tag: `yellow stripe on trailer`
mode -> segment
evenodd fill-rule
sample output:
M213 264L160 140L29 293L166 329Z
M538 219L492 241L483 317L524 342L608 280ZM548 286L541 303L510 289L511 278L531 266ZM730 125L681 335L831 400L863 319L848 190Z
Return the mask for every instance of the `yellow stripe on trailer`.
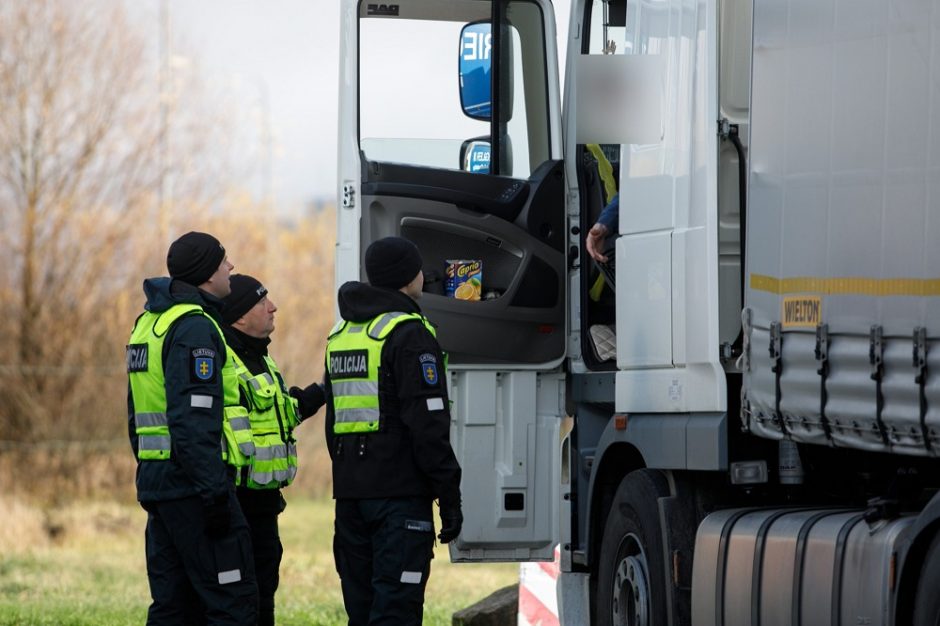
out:
M882 279L859 277L840 277L836 278L806 277L779 278L758 274L750 274L750 288L779 295L790 294L857 295L878 297L893 296L940 296L940 278L929 279L897 278Z

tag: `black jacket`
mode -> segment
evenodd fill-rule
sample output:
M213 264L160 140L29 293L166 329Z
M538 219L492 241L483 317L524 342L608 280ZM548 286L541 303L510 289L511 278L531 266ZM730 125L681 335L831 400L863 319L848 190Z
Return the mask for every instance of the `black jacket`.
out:
M327 399L326 434L327 444L333 463L333 496L338 499L354 499L423 496L440 499L442 505L459 505L461 471L449 441L450 415L445 376L439 375L431 385L422 374L423 365L432 356L443 374L443 354L437 341L419 321L400 323L385 341L379 365L379 389L380 431L364 435L354 434L337 436L333 434L334 414L330 381L327 373L325 387ZM360 282L348 282L338 290L339 310L344 320L365 322L387 312L421 312L416 302L401 292L378 288Z
M227 357L225 342L215 326L204 315L192 314L181 317L169 329L163 345L163 357L168 423L172 445L170 459L159 461L138 461L137 484L138 500L142 502L163 501L198 495L207 501L223 496L233 483L234 474L222 460L223 389L221 371ZM145 308L152 313L166 311L176 304L197 304L218 322L222 304L219 299L188 284L168 278L152 278L144 281L143 287L147 300ZM214 355L214 375L205 382L194 374L197 353L202 359L208 354ZM133 399L128 386L128 428L131 445L136 458L138 441L135 431ZM192 395L212 396L213 402L210 408L192 407Z

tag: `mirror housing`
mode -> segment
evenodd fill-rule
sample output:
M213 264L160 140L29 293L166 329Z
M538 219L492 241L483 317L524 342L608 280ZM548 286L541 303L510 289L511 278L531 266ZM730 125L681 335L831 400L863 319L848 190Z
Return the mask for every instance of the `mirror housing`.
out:
M492 148L489 136L480 136L463 141L460 150L459 160L461 170L471 173L479 173L483 174L496 173L491 171L491 154ZM512 170L512 148L510 136L506 135L501 141L501 161L510 173Z
M466 140L462 143L460 151L460 166L462 170L471 173L490 174L491 150L491 144L489 138L484 136Z

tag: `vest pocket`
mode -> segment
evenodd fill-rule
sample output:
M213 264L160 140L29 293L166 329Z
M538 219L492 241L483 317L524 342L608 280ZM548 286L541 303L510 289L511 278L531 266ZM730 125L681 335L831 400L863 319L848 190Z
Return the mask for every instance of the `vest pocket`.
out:
M276 400L276 391L273 380L270 375L266 373L251 377L245 377L243 388L247 390L250 401L257 411L261 412L265 412L272 408Z

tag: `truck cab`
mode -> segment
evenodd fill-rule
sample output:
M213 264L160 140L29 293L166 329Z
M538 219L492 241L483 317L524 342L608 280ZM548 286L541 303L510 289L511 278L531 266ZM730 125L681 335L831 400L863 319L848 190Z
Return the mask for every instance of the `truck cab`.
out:
M940 388L929 383L930 325L938 314L926 239L912 249L899 235L881 239L889 209L899 211L909 232L932 233L928 147L896 169L885 159L852 164L851 155L894 144L890 121L900 116L931 130L935 107L929 94L939 83L931 40L940 6L836 9L835 3L758 0L571 0L562 85L553 5L547 0L402 0L392 5L344 0L342 11L336 281L365 280L362 259L368 242L393 234L414 241L424 257L425 290L420 302L449 358L453 446L463 469L464 528L451 547L452 561L550 560L559 545L561 622L571 624L722 624L839 622L899 624L940 616L921 589L940 575L940 548L933 545L940 508L931 498L936 482L930 400ZM585 236L616 195L620 218L607 239L610 263L598 263L586 252ZM462 263L479 263L478 284L458 293L451 271ZM924 85L909 108L884 96L892 83ZM867 365L877 325L881 344L890 375ZM884 201L858 217L849 198L872 198ZM923 357L920 379L900 355L905 349ZM897 209L891 191L902 191L921 211ZM871 63L882 69L881 83L862 79ZM865 266L869 283L845 283ZM878 572L856 585L859 568ZM831 162L813 151L821 141ZM858 139L868 130L883 141Z

